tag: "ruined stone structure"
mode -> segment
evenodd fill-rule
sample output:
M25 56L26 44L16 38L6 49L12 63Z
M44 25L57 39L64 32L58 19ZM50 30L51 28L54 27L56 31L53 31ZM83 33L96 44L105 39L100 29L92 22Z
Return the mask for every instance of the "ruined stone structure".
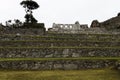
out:
M0 33L3 34L9 34L18 35L16 34L25 35L44 35L46 30L45 25L44 27L44 23L39 23L35 24L23 24L23 26L17 26L13 25L9 26L5 26L1 25L0 28Z
M77 22L74 24L53 24L53 28L48 31L45 30L44 24L24 24L24 26L20 27L12 27L12 28L0 25L0 69L5 70L3 69L12 70L50 70L72 70L91 69L112 68L120 69L120 28L119 30L120 23L119 25L120 17L118 16L103 22L99 22L96 20L93 21L90 28L89 29L87 25L82 25Z
M91 24L90 28L94 28L98 27L99 29L100 25L101 24L97 21L99 20L93 20Z
M53 23L53 25L51 29L48 30L50 31L54 31L63 32L68 33L66 32L75 33L77 30L77 32L83 29L87 29L88 27L88 25L86 24L81 24L83 25L79 24L78 20L77 22L74 23L76 24L59 24Z
M53 23L53 29L56 30L62 29L65 30L63 29L70 30L79 30L83 28L88 28L88 25L80 25L79 22L74 23L76 24L57 24Z
M83 33L92 34L90 33L94 34L99 33L97 34L102 33L109 33L116 34L120 33L120 17L118 13L118 16L114 17L102 22L100 22L97 20L93 20L89 28L88 29L88 25L86 24L79 24L78 20L77 22L74 23L76 24L57 24L53 23L52 29L51 27L48 31L51 32L61 33L78 34Z

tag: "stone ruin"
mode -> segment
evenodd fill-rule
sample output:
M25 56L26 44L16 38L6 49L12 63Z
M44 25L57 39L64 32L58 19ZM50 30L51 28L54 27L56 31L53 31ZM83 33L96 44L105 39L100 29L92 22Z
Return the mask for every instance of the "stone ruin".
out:
M75 33L73 34L84 33L90 34L93 33L94 34L99 33L97 34L104 33L111 33L116 34L120 33L120 13L115 17L113 17L105 21L101 22L100 22L97 20L93 20L89 28L87 24L81 24L77 21L76 20L75 24L59 24L53 23L53 24L52 28L49 28L48 31L49 32L64 33L70 33L68 34Z
M5 26L1 24L0 27L0 33L3 34L18 34L16 33L24 34L41 35L41 33L44 34L47 32L51 32L60 33L78 34L94 34L99 33L97 34L105 33L109 33L107 34L112 33L116 34L120 33L120 13L115 17L113 17L105 21L101 22L100 22L97 20L93 20L89 28L88 25L89 24L81 24L77 21L73 24L59 24L53 23L53 24L52 28L49 28L48 31L46 31L46 29L44 25L44 23L30 24L21 24L21 23L11 25L8 23L12 21L8 21L6 26Z
M59 24L53 23L53 24L52 28L49 28L48 31L49 32L64 33L76 34L81 33L88 33L86 34L93 33L104 33L102 32L107 33L108 31L107 32L104 28L100 28L100 24L97 20L93 20L90 28L89 28L87 24L81 24L77 21L76 20L75 24Z
M53 23L53 25L51 29L48 30L50 31L54 31L65 30L69 30L73 31L76 30L80 30L84 28L88 28L88 25L86 24L82 24L82 25L78 23L80 22L76 21L75 24L59 24Z
M19 35L17 34L22 35L44 35L46 31L46 29L44 23L22 23L18 24L20 23L16 24L9 24L12 23L8 21L6 25L4 25L0 24L0 34L2 35L6 34Z
M93 20L91 24L90 28L93 28L100 27L100 24L98 20Z

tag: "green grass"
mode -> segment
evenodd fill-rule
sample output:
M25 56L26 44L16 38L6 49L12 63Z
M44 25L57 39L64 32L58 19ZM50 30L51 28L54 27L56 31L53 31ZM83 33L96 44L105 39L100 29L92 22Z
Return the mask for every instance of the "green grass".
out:
M115 70L102 69L100 70L85 70L69 71L0 71L0 80L120 80L120 72Z
M100 49L107 50L105 49L115 50L113 49L118 50L120 49L120 47L86 47L88 46L82 47L76 47L78 46L74 47L31 47L28 46L24 47L0 47L1 50L4 49L2 50L7 49Z
M50 61L63 60L120 60L120 57L80 57L78 58L0 58L0 61Z
M80 37L83 36L90 36L95 37L95 36L108 37L115 37L113 36L117 37L115 36L119 37L120 34L61 34L53 33L53 34L48 36L48 35L41 36L39 35L36 36L32 35L23 35L20 37L31 37L36 38L34 37L39 38L70 38L76 36L74 37L78 36ZM7 34L3 34L5 35L0 35L4 37L5 36L11 37L15 37L17 35Z
M55 42L60 43L58 42L65 43L72 43L70 42L75 43L82 43L80 42L85 43L89 42L90 44L90 42L95 43L100 43L105 42L112 43L112 42L116 43L120 42L120 41L106 41L92 40L81 40L83 41L79 40L80 41L76 40L78 41L72 40L10 40L8 41L0 41L0 43L8 42L9 43L14 43L12 42L16 43L17 41L17 43L22 42L39 42L52 43L57 43Z

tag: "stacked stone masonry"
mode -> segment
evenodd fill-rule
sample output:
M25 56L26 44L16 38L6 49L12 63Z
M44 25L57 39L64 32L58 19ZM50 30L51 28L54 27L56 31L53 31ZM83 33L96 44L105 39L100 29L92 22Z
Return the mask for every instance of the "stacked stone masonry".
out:
M23 49L15 48L17 49L13 48L9 48L11 49L0 49L0 58L72 58L87 57L120 57L120 49L101 49L97 48L99 49L93 48L94 49L90 48L92 49L87 48L83 49L80 48L76 49L64 49L60 48L62 49L58 48L59 49L53 48L38 48L34 49L34 48L31 49L27 48L29 49L21 48Z
M97 61L93 60L66 60L68 61L64 60L50 61L36 61L32 60L34 61L6 61L8 62L4 61L0 62L0 69L4 70L8 69L7 70L11 69L9 70L13 69L11 70L75 70L90 69L94 69L105 68L110 66L114 66L116 62L117 61L111 60L113 61L95 60Z
M17 70L15 69L26 70L68 70L87 69L92 69L110 67L110 66L114 67L118 61L118 60L111 59L109 60L96 60L98 59L92 60L92 58L97 57L101 58L105 57L107 58L114 57L120 57L120 47L119 43L120 39L119 34L61 34L49 33L46 35L41 36L37 36L27 35L28 36L20 35L21 36L15 35L1 35L0 38L0 58L12 59L21 58L42 58L47 59L45 60L26 60L4 61L0 61L0 69L10 69ZM87 57L91 58L90 60L74 60L74 58L85 58ZM49 58L60 58L64 60L48 60L47 60ZM69 60L65 60L63 59L66 58L71 59Z

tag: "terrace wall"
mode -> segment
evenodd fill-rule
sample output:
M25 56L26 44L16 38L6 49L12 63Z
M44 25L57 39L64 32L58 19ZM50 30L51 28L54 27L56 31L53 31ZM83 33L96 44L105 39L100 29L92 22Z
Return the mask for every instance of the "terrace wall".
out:
M53 61L55 60L49 61L51 60L46 61L48 60L44 61L37 61L31 60L33 61L0 61L0 69L5 70L75 70L90 69L94 69L105 68L114 67L116 62L117 61L111 60L112 61L108 60L110 61L106 60L57 60Z

